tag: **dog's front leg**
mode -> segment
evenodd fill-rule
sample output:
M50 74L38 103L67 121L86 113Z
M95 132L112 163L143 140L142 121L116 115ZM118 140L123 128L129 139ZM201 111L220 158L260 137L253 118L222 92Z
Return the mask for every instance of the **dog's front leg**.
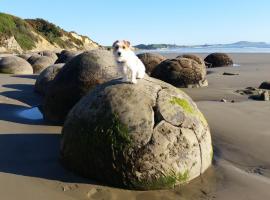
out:
M123 66L122 71L123 69L123 79L121 79L125 82L129 81L128 80L128 70L126 66Z
M132 78L131 76L131 82L134 84L138 83L137 82L136 78L137 74L137 72L133 70L131 70L131 74Z

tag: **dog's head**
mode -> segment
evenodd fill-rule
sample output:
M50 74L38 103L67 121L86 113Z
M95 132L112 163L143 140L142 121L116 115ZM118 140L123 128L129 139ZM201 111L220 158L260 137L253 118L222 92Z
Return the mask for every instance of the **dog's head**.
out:
M124 40L120 41L118 40L114 42L112 48L113 46L113 52L115 57L118 62L125 62L127 61L130 54L130 52L132 52L131 48L130 48L131 46L129 41Z

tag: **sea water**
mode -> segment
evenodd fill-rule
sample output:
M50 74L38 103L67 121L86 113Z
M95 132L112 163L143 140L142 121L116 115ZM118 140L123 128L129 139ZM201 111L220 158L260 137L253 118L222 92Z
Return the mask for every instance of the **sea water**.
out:
M138 53L146 52L167 53L212 53L216 52L227 53L270 53L270 48L266 48L248 47L235 47L231 48L219 47L182 47L184 48L166 49L147 50L139 50Z

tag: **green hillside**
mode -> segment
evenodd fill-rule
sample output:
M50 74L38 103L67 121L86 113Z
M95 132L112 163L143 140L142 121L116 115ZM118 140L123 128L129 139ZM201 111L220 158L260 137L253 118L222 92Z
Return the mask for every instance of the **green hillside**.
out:
M73 48L78 49L84 49L85 45L89 45L90 38L86 36L82 36L73 32L68 32L59 27L54 24L47 21L39 18L35 19L23 19L4 13L0 13L0 46L3 46L4 41L14 36L17 42L23 50L30 50L36 47L36 43L41 39L37 35L41 36L50 43L55 46L56 45L63 49L69 49ZM98 44L92 41L92 46L96 47L100 46ZM87 44L85 43L87 38L89 40ZM72 35L76 34L75 37Z
M0 46L3 41L3 40L12 37L10 36L14 36L18 43L21 47L22 49L27 50L31 49L35 47L35 43L37 40L36 36L33 35L31 31L33 31L33 29L28 23L21 19L17 17L8 14L2 13L0 13Z

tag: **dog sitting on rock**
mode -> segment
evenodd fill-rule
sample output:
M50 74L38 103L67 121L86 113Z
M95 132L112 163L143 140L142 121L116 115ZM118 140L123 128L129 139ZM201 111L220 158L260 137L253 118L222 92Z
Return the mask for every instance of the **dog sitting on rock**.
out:
M145 73L145 67L143 63L141 61L131 49L130 42L124 40L120 41L118 40L113 43L113 51L114 55L119 67L122 69L124 75L123 80L123 81L128 82L130 81L131 83L136 84L137 82L136 78L141 79L144 77Z

